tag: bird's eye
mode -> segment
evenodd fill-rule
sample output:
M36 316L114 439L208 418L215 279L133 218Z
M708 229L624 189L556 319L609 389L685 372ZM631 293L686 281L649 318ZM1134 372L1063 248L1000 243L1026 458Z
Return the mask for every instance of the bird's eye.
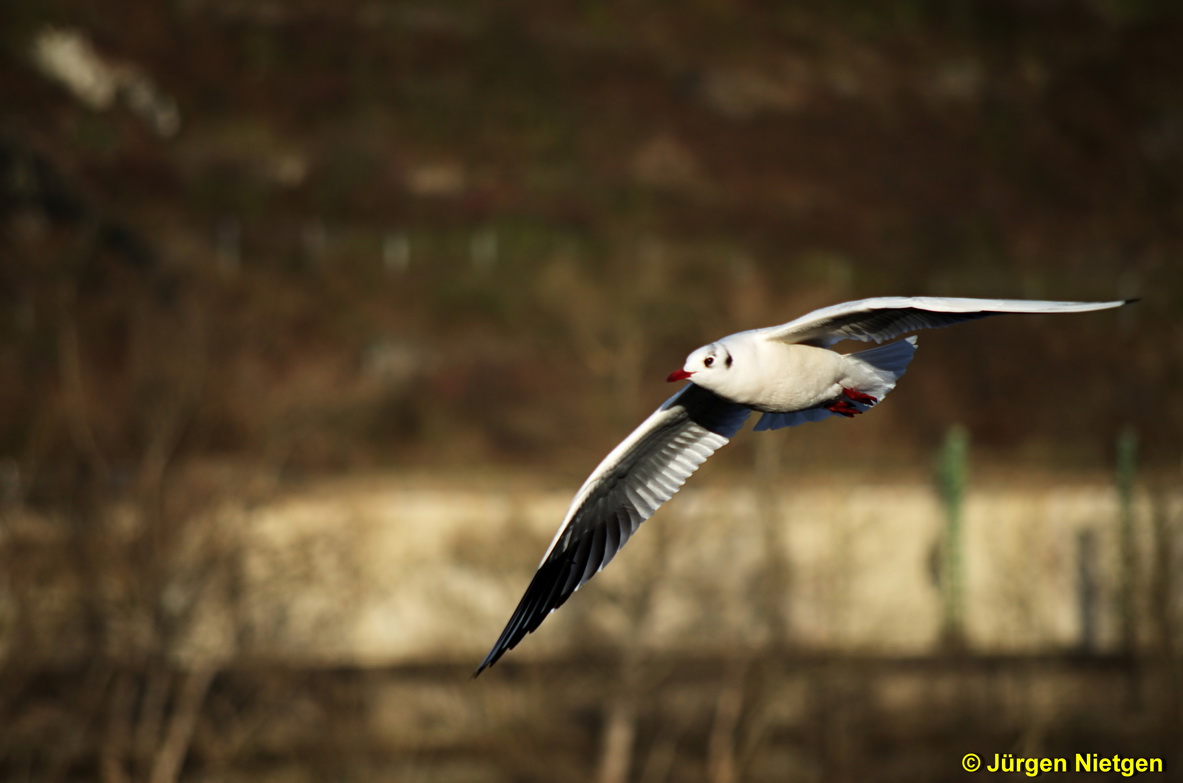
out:
M711 367L714 363L715 360L714 357L706 357L704 360L704 367Z

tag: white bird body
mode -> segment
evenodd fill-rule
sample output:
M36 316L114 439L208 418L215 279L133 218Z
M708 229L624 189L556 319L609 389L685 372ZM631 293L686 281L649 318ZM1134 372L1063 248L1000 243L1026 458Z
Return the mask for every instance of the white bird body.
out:
M567 513L511 619L475 674L492 665L610 561L638 527L677 491L698 466L739 431L752 411L762 412L754 430L771 430L835 416L852 417L867 411L893 389L916 352L915 336L849 354L841 354L828 347L843 340L883 342L921 328L936 328L1003 313L1059 313L1082 312L1120 307L1130 301L1072 302L934 297L876 297L822 308L783 325L735 333L690 352L682 368L670 374L668 380L691 380L604 458L576 494Z
M789 412L815 406L838 395L843 381L851 374L853 367L848 367L842 355L832 350L806 345L793 344L789 345L779 344L760 338L758 333L750 331L724 338L716 343L738 359L740 370L700 380L700 385L726 398L760 411L771 412ZM761 368L760 374L744 370L753 367Z
M809 345L780 343L765 339L755 330L726 337L714 344L723 347L734 360L735 371L720 375L704 376L694 382L725 398L762 412L793 412L814 407L840 396L843 387L856 388L873 384L873 375L861 361L828 349ZM759 367L759 373L748 370Z

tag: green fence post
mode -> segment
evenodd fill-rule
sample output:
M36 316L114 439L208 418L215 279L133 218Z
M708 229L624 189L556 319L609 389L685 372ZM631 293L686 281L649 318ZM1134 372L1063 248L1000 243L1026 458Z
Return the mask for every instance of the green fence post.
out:
M942 593L942 643L948 647L957 648L964 646L963 508L967 479L969 436L964 426L956 425L949 429L940 452L937 470L937 482L945 513L945 528L941 551L940 585Z

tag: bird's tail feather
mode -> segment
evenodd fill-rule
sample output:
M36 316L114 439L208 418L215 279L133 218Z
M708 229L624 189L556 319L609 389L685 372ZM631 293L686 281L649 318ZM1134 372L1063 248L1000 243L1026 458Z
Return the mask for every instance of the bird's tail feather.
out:
M870 373L874 380L872 384L861 387L859 391L880 399L895 387L897 381L905 372L917 349L917 337L911 336L907 338L847 355L849 359L860 361Z

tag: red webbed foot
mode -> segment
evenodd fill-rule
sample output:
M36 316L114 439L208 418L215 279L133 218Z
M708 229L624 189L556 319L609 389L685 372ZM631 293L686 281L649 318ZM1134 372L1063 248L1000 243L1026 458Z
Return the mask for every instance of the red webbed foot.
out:
M848 401L844 399L839 399L825 406L827 410L840 415L848 417L852 417L863 412L857 408Z
M862 410L854 406L851 402L857 402L870 406L878 402L878 398L850 388L842 388L845 399L841 398L825 406L828 411L847 417L852 417L862 413Z
M850 388L843 388L843 394L851 400L869 405L873 405L878 402L878 398Z

